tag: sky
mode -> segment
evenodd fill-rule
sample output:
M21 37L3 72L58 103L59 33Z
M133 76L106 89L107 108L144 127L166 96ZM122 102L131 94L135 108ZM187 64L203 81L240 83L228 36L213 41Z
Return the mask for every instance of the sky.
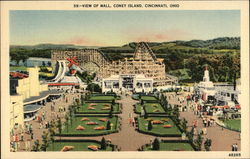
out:
M18 10L14 11L10 11L10 45L32 45L44 43L63 44L72 44L86 46L120 46L130 42L137 42L141 41L152 42L162 42L178 40L191 40L195 39L206 40L221 37L236 37L240 36L240 11L236 10L210 10L206 11L202 10L188 11L153 10L137 11L59 11L37 10Z

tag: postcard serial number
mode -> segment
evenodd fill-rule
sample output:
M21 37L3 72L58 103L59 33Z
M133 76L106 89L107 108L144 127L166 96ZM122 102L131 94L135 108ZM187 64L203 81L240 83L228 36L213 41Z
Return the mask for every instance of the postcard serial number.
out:
M240 157L241 155L241 153L229 153L229 157Z

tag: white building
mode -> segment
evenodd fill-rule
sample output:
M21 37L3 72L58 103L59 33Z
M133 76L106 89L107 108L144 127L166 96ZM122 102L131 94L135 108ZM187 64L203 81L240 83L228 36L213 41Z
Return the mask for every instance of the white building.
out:
M108 78L103 78L101 82L102 88L102 92L106 92L111 91L115 92L124 91L144 92L149 92L153 91L153 78L146 78L144 75L140 74L138 75L113 75Z
M208 96L214 96L216 92L215 89L214 85L212 81L210 81L209 72L207 67L205 67L204 75L203 77L203 81L199 82L198 87L199 92L202 97L203 101L206 101L208 98Z

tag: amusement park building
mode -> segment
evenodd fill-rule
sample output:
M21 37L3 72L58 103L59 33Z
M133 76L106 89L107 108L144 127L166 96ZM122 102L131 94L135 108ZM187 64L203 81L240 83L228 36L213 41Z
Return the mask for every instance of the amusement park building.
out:
M47 97L51 95L57 95L61 93L48 90L48 84L42 83L39 80L39 68L35 67L33 68L28 68L28 75L17 72L10 72L10 129L17 128L22 128L24 125L24 121L32 120L34 118L34 114L41 108L42 104L46 102Z
M118 80L120 77L114 78L117 76L127 76L131 77L131 76L135 77L138 75L143 75L145 78L145 80L153 80L151 87L160 87L172 84L177 82L177 78L174 78L166 74L165 65L162 61L165 59L157 58L147 43L143 42L139 42L135 50L133 58L126 58L122 60L115 61L111 61L105 57L103 53L96 49L87 49L71 51L60 51L56 50L52 52L52 64L59 60L64 60L70 58L76 57L77 62L82 69L86 69L93 70L93 68L86 68L90 63L94 63L93 67L97 67L97 77L103 82L107 82L114 79ZM120 85L121 87L124 85L120 84ZM106 79L105 81L102 79ZM148 85L149 83L145 84Z

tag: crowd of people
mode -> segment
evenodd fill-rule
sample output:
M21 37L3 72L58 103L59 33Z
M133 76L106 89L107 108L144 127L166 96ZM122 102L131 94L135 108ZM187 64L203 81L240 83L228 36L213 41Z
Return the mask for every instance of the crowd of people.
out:
M10 148L11 152L22 151L31 151L32 147L31 147L35 140L40 140L42 134L40 133L44 131L44 130L48 131L48 130L52 125L53 122L56 123L58 119L64 116L65 116L67 109L68 106L75 101L76 98L79 98L79 95L68 96L67 94L63 94L59 99L51 101L52 102L47 102L45 106L40 109L35 115L35 116L34 120L26 122L25 123L23 128L13 129L10 134L11 135Z

